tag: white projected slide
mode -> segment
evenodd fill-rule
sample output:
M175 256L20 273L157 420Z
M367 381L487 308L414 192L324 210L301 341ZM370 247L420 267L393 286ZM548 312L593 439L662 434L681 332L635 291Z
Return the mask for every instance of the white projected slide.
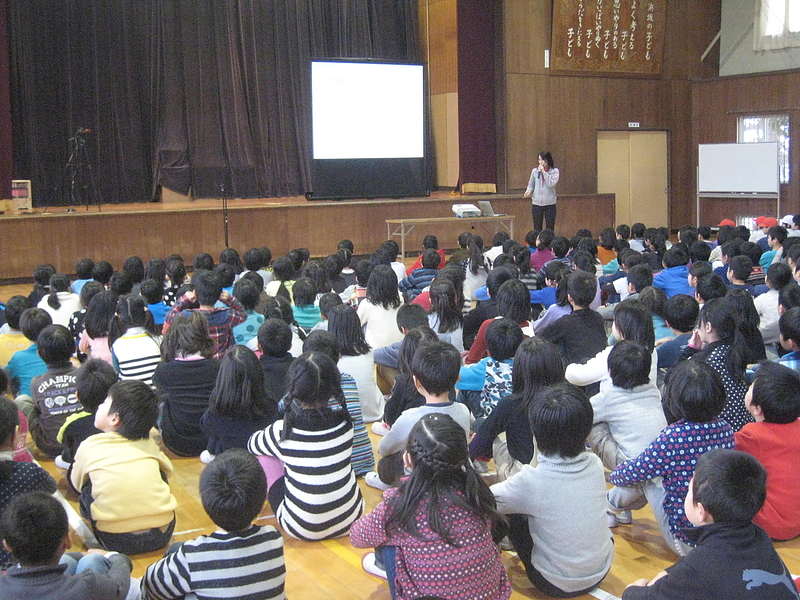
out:
M415 158L424 156L424 92L423 69L421 65L326 62L311 63L312 71L312 105L313 159Z

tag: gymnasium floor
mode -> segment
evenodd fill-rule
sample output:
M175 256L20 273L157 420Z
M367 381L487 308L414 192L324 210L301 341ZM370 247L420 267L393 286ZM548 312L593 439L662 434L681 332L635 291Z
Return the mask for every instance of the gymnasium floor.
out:
M298 541L284 535L287 572L286 591L289 598L308 600L353 599L390 600L390 595L386 583L367 574L361 568L360 560L365 551L351 547L348 537L313 543ZM633 525L620 526L613 530L616 556L610 572L597 590L581 599L612 599L619 597L627 584L639 578L651 578L677 560L664 543L650 509L633 512ZM198 482L203 466L198 458L180 458L166 451L173 463L174 473L170 480L172 491L178 501L177 523L173 540L184 541L213 531L215 527L202 508L198 490ZM78 514L77 495L69 489L62 470L33 450L35 459L57 480L59 492L69 508L73 550L83 550L94 545L90 530ZM512 554L504 552L503 559L514 589L513 598L549 598L532 587L519 560ZM787 542L776 543L776 548L792 573L800 575L800 538ZM160 552L133 556L135 577L140 577L148 565L162 556ZM365 484L362 478L359 482L369 512L381 501L381 493ZM16 294L29 294L31 285L0 287L0 302ZM267 503L259 518L259 523L277 524ZM373 448L377 448L378 438L370 432Z

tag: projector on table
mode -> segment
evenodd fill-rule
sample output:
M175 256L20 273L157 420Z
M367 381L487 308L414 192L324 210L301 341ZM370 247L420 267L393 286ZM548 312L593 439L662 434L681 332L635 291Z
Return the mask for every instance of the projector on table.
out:
M461 218L468 217L480 217L482 213L480 209L473 204L455 204L451 207L456 216Z

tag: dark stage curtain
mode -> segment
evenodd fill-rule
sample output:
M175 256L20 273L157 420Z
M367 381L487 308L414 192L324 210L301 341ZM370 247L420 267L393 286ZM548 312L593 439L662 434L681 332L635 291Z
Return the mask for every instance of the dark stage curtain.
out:
M158 185L200 197L219 197L223 186L228 197L259 197L301 195L310 189L310 58L371 58L404 61L419 61L417 0L196 0L152 2L121 0L70 2L47 0L7 0L10 45L15 177L33 180L35 205L68 204L71 174L65 167L71 148L69 138L81 127L93 130L85 135L88 158L102 202L142 202L152 198ZM96 201L86 179L78 179L79 202Z

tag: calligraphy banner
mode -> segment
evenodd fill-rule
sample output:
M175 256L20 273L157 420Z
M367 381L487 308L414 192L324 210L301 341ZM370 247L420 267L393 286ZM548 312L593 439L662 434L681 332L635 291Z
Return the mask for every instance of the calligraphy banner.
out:
M662 68L667 0L554 0L551 48L551 66L552 70L602 75L630 75L659 76Z

